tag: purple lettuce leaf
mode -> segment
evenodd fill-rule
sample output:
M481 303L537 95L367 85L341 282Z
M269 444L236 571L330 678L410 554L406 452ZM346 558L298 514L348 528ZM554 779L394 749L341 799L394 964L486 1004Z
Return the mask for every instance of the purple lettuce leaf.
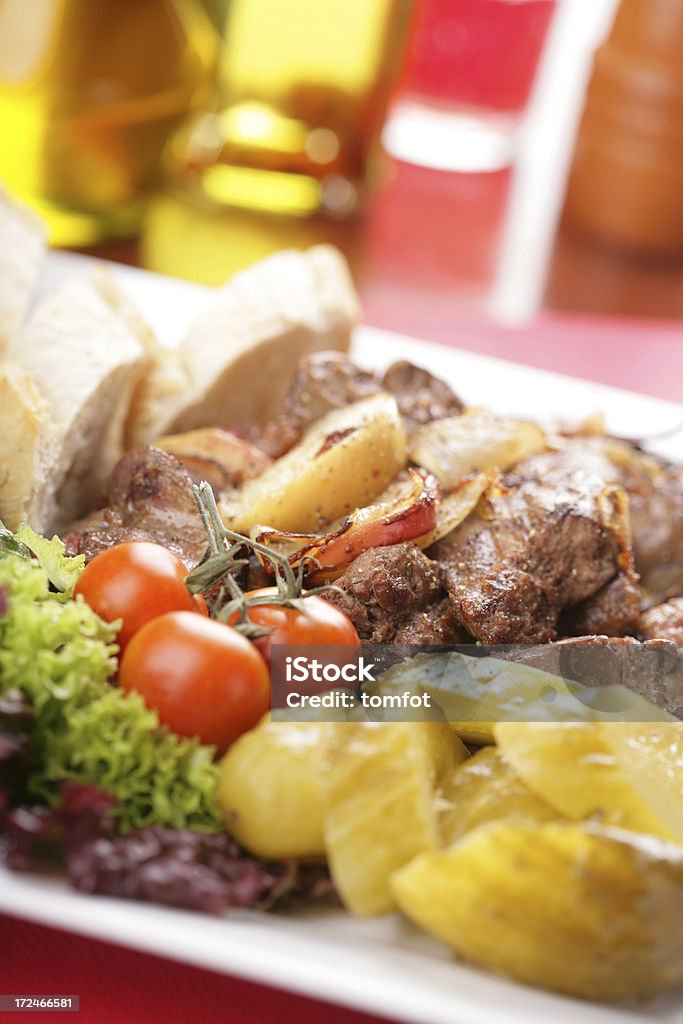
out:
M300 865L293 861L262 862L251 856L226 834L214 834L150 827L117 834L109 813L113 798L92 787L66 783L62 788L62 800L59 808L21 807L6 811L0 858L13 870L32 871L63 866L72 886L80 891L146 901L219 915L231 907L250 907L270 910L334 899L334 891L325 867Z

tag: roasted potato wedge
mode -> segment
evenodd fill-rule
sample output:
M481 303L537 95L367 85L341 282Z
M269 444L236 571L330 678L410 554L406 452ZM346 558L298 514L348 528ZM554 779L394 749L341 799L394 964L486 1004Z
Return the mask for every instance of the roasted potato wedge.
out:
M589 998L610 998L648 995L683 983L683 851L677 845L592 823L550 822L543 825L504 821L477 828L447 850L426 852L393 875L390 886L399 908L416 923L448 944L459 956L529 984Z
M267 716L254 730L246 733L235 742L223 758L220 765L219 798L228 831L253 854L266 858L311 857L324 854L323 829L323 798L320 769L325 724L313 722L271 722Z
M577 819L593 816L611 824L683 843L683 723L614 723L499 723L494 730L506 759L515 771L534 792L566 816Z
M287 532L304 533L315 532L334 520L368 504L378 496L403 467L406 461L405 436L395 399L382 393L342 409L333 411L312 426L298 445L277 461L256 480L247 483L235 499L224 503L221 510L231 528L245 532L256 524Z
M557 811L533 792L519 777L510 766L499 749L491 746L484 748L457 766L443 778L438 796L440 824L444 844L449 845L478 826L503 819L523 819L541 823L558 819Z
M455 486L471 473L495 469L506 470L525 458L543 450L546 444L545 434L539 426L531 422L497 417L486 411L473 409L460 416L439 420L421 427L410 439L408 453L413 462L429 470L447 487Z
M491 742L492 723L501 722L573 722L580 721L614 723L614 714L610 709L609 698L617 708L627 703L629 717L635 720L674 722L673 717L631 690L615 685L594 690L529 665L492 657L471 657L457 652L421 653L386 670L378 681L383 686L417 686L430 695L433 708L440 708L445 720L451 723L459 736L468 742L481 743ZM600 700L609 709L601 711Z
M493 730L496 723L492 722L451 722L450 725L456 735L465 743L469 745L480 746L491 745L495 743Z
M222 469L226 482L233 486L240 486L246 481L260 476L273 462L268 456L246 440L238 437L228 431L218 428L201 428L178 434L164 436L154 442L155 447L160 448L174 455L184 462L193 477L202 460Z
M331 723L326 734L327 745L323 768L323 782L325 813L325 842L331 874L346 906L352 913L364 916L378 915L392 910L394 904L389 888L389 875L421 852L436 849L440 841L435 793L440 779L452 768L457 755L451 730L443 723L396 722L386 723Z

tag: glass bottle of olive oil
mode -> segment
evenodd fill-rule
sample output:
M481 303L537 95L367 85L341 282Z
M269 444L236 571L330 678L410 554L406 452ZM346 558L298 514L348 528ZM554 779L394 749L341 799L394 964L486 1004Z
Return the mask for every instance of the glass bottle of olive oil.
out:
M145 195L156 182L164 145L189 111L208 98L217 52L217 36L200 0L0 0L0 182L46 217L54 244L83 245L136 231Z
M311 213L319 209L342 216L354 211L360 197L391 93L402 62L413 3L409 0L233 0L228 4L221 64L222 105L215 117L205 118L188 138L176 140L174 148L180 166L184 161L185 179L213 203L292 213Z

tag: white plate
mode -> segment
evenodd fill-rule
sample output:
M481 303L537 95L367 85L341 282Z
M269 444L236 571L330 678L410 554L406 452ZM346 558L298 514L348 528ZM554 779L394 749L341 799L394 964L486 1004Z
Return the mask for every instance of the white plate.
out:
M683 1024L683 998L675 994L643 1005L606 1007L539 992L453 962L446 949L395 915L361 922L337 910L289 916L275 916L235 911L222 920L145 904L81 895L70 890L63 882L0 871L0 911L86 935L415 1024L597 1024L641 1024L647 1020ZM409 357L447 378L469 403L485 403L498 410L547 417L569 410L576 418L604 409L611 429L629 435L655 433L683 420L682 406L366 328L360 328L355 341L355 353L362 363L379 367L396 358ZM210 297L208 289L117 266L113 270L161 337L171 345ZM82 268L82 258L55 254L50 260L42 289ZM667 454L683 458L683 436L665 444Z

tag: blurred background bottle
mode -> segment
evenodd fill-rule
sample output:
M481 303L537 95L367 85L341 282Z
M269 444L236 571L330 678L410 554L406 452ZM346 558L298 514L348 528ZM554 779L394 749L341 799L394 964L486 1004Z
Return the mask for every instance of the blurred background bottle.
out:
M565 223L615 249L651 256L683 256L683 0L622 0L610 37L598 51L577 141L566 201Z
M209 204L303 215L321 212L345 218L362 204L389 98L402 64L413 0L233 0L228 5L220 67L221 97L216 113L204 117L176 139L173 148L173 175L178 183Z
M216 33L200 0L0 0L0 182L39 211L48 223L54 245L88 245L103 239L130 235L138 229L146 195L159 181L161 151L188 112L209 100L217 48Z
M557 0L422 0L419 6L407 62L407 70L383 137L390 155L409 162L437 169L477 173L507 168L514 160L518 129L528 103Z

